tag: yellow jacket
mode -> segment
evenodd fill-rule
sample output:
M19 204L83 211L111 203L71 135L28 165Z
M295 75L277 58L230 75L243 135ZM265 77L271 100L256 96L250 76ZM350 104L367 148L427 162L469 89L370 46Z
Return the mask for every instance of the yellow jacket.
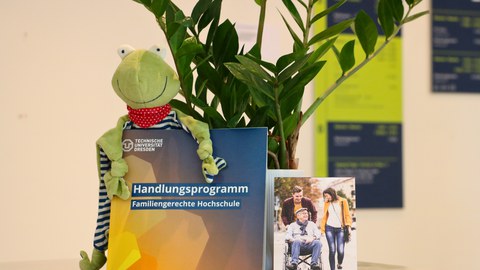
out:
M345 226L352 226L352 218L349 211L349 208L347 200L341 197L337 197L341 205L343 210L342 212L343 216L342 225ZM329 215L328 211L330 204L330 202L324 202L323 216L320 227L322 233L325 233L325 229L326 225Z

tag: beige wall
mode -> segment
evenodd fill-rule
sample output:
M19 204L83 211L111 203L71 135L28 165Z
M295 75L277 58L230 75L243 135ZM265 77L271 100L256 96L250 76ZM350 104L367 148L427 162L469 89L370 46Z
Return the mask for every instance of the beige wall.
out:
M45 1L0 1L0 27L2 60L0 64L0 99L4 102L1 115L0 158L2 173L0 192L0 262L5 261L76 258L80 249L90 249L96 216L97 184L94 142L102 133L115 124L118 117L126 112L125 106L114 94L110 85L110 78L119 60L116 54L117 45L128 43L136 47L149 47L154 43L163 43L163 37L150 14L141 6L128 0L80 1L49 0ZM480 235L475 233L480 226L480 212L476 206L480 183L476 178L480 160L480 126L477 119L480 114L480 94L432 94L430 86L430 19L424 18L406 27L404 34L404 173L405 208L392 210L358 210L358 260L404 265L414 265L421 269L473 269L480 252ZM256 24L256 10L252 0L245 1L224 0L225 14L241 24ZM303 131L300 149L301 169L313 173L312 122ZM290 43L275 9L271 9L267 17L272 39L286 40L275 51L287 51ZM280 6L280 0L269 0L271 7ZM429 1L425 0L423 8L429 7Z

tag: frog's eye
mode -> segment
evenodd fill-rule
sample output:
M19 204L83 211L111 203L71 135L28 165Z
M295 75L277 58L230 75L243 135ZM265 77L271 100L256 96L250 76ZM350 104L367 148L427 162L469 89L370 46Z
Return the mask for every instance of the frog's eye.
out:
M134 49L134 48L129 45L122 45L122 46L118 48L117 52L122 59L123 59L129 54L136 49Z
M165 58L166 54L166 50L163 48L157 45L155 45L150 48L150 51L158 55L162 58Z

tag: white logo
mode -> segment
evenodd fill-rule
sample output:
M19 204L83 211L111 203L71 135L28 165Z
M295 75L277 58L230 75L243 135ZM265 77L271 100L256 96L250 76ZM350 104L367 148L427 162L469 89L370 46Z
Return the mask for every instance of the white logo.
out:
M134 148L134 144L132 140L128 139L124 139L126 140L123 140L122 147L124 152L128 152L132 150Z

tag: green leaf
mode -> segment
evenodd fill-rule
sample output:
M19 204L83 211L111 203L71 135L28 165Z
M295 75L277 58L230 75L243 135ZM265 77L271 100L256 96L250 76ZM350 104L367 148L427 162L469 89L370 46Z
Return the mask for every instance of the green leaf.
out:
M412 6L414 4L415 0L406 0L406 1L409 6Z
M192 109L185 103L176 99L172 99L169 103L171 104L173 108L177 109L184 113L188 115L190 115L196 119L201 120L204 118L196 111Z
M347 0L342 0L340 1L328 8L317 14L310 20L310 24L312 24L318 20L324 17L329 14L333 11L334 11L344 4Z
M256 62L245 56L237 55L236 57L242 65L257 76L264 80L268 81L272 83L274 82L274 78L268 73L258 64Z
M226 124L228 128L235 128L242 117L243 115L243 113L238 113L228 120Z
M207 82L208 84L208 80L204 80L200 78L196 80L195 85L195 90L196 96L201 98L201 97L205 96L202 94L205 93Z
M264 106L255 111L255 112L250 120L248 124L248 127L261 127L266 126L266 121L268 118L268 112L272 110L271 109L269 106Z
M394 18L397 22L401 22L403 18L404 12L403 0L380 0L381 2L385 2L384 5L386 5L390 11Z
M203 112L204 110L205 115L212 119L215 123L215 127L220 127L225 128L227 127L227 123L223 118L218 112L215 108L209 107L202 107Z
M231 118L235 118L238 113L242 114L246 109L249 99L250 101L248 86L244 84L238 80L233 76L230 73L225 83L221 89L221 93L216 96L219 100L222 105L221 107L224 117L228 122ZM242 117L239 117L237 123L240 119Z
M354 48L355 40L351 40L344 45L339 55L339 62L342 69L343 73L344 74L352 68L355 64L355 59Z
M295 52L288 54L284 55L279 58L276 63L276 67L278 71L282 71L283 70L297 59L305 55L306 51L304 50L302 51Z
M314 51L308 62L310 64L312 64L319 59L324 55L331 49L335 42L337 38L333 38L331 39L326 41L326 42L316 49Z
M213 21L219 21L221 8L222 1L220 0L214 0L209 6L207 10L203 14L199 20L197 24L197 29L198 33L199 33Z
M158 18L162 17L166 10L170 2L169 0L152 0L151 7L150 5L150 9L154 14L157 19Z
M226 126L226 122L221 115L214 107L210 106L209 106L199 99L193 96L192 97L192 103L202 109L206 115L213 119L218 123L222 123L223 126Z
M246 84L258 90L264 94L272 100L274 100L273 89L271 85L270 85L250 71L241 64L237 63L225 63L225 65L236 78Z
M143 4L145 7L149 8L152 2L152 0L134 0L135 2Z
M297 57L297 53L294 52L294 53L287 54L282 56L279 58L278 59L276 63L276 66L279 71L281 71L294 62L294 61Z
M195 23L197 23L200 18L209 8L212 2L212 0L198 0L197 4L193 8L191 16Z
M258 45L259 44L255 44L250 50L247 54L248 54L257 59L261 59L261 51Z
M216 109L218 108L218 106L220 103L218 96L214 96L211 102L209 107Z
M277 68L274 64L264 61L263 61L257 56L250 54L250 52L247 54L242 56L247 57L249 57L248 58L264 68L269 71L273 73L275 73L277 69ZM255 44L254 48L256 46Z
M363 50L365 52L367 59L374 51L378 36L377 28L375 24L371 18L367 15L365 11L361 10L357 15L355 19L355 32L358 38Z
M378 5L378 15L380 24L382 28L387 39L393 34L394 28L395 26L392 13L390 7L389 7L387 2L392 1L390 0L380 0L379 4Z
M303 32L305 32L305 27L304 27L302 19L296 7L291 0L282 0L283 3L290 13L294 20Z
M291 135L296 128L300 120L300 113L298 112L290 115L286 118L283 120L283 124L284 136L287 137Z
M296 60L294 63L289 66L278 75L278 83L280 84L282 83L296 73L302 68L304 67L308 60L311 55L311 53L309 53Z
M297 0L298 3L304 7L306 11L309 9L308 5L302 0ZM315 5L316 0L313 0L311 5L313 8L314 3Z
M269 97L265 94L252 87L249 86L248 89L250 94L252 98L252 102L255 106L262 107L267 106L271 108L272 109L268 111L269 118L270 117L273 119L277 118L276 117L273 109L275 105L273 99Z
M345 30L345 29L349 28L354 21L354 19L348 19L330 27L319 33L313 37L312 38L308 43L309 46L321 41L328 39L339 34Z
M254 0L256 4L258 4L260 7L264 1L267 1L265 0Z
M429 14L429 11L425 11L418 13L410 16L405 19L404 22L405 23L411 22L412 21L416 19L425 15Z
M222 65L224 62L228 62L235 61L235 56L237 54L239 47L238 36L236 31L234 27L229 20L227 20L219 26L214 37L212 50L213 54L213 58L215 63L217 67Z
M298 46L304 47L303 46L303 44L301 40L295 32L290 26L285 18L282 14L280 14L283 20L287 27L287 28L293 39L295 44Z
M303 95L304 87L314 79L325 65L326 61L319 61L307 66L306 68L302 69L299 73L286 83L284 89L280 95L279 99L281 103L281 107L287 107L287 111L295 108L297 104L295 96L299 96L298 101Z
M207 62L203 64L198 66L197 67L197 72L200 80L207 81L207 86L215 95L219 95L223 83L222 79L219 74L210 64L210 63Z
M198 43L194 37L190 37L185 39L179 49L175 52L174 56L176 60L176 64L178 73L181 80L182 85L182 89L184 93L186 99L189 100L192 94L193 81L191 63L196 54L202 52L202 46Z
M271 152L275 153L277 152L279 147L279 143L273 138L269 136L268 139L268 150Z
M192 56L192 57L198 53L202 53L203 49L202 45L198 43L195 37L190 37L185 39L175 55L177 59L186 56Z
M412 5L409 7L413 7L417 5L423 1L424 0L414 0Z
M250 52L246 55L244 55L253 61L260 65L269 71L273 73L274 73L277 71L277 67L273 64L265 61L263 61L257 57L250 54Z
M283 96L281 94L280 99L284 98L288 99L288 89L292 89L296 87L303 87L305 86L313 80L319 73L324 66L326 62L327 61L319 61L312 64L310 64L301 70L300 70L298 74L296 75L290 80L285 84L287 95Z
M178 49L182 44L187 35L186 27L176 22L185 18L185 17L182 11L176 11L171 7L169 7L166 12L166 18L167 22L166 29L166 36L173 54L175 54Z

